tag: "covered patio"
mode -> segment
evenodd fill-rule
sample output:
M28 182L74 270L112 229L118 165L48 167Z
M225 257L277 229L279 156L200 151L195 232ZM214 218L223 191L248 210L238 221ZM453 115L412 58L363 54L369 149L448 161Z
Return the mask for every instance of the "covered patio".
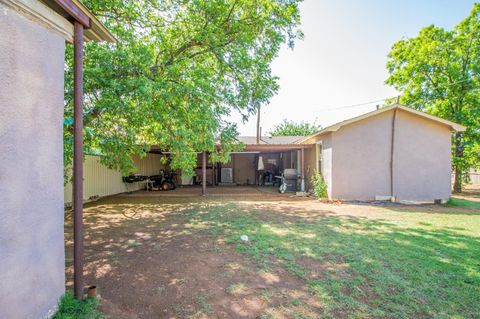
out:
M184 175L182 171L177 172L177 184L183 186L201 185L200 195L228 193L242 193L251 190L257 193L259 188L248 188L238 186L270 186L261 188L266 190L273 189L277 190L280 182L277 177L287 170L294 175L291 190L305 192L309 175L314 145L308 144L298 144L294 143L302 137L296 136L285 136L263 137L256 141L255 137L241 136L238 141L246 145L242 151L232 153L230 161L226 163L211 162L209 152L198 152L197 163L194 176ZM187 192L192 195L198 193L195 189L177 191L177 193ZM151 153L169 154L162 152L158 149L152 147ZM226 186L225 190L215 191L217 186ZM232 188L229 186L237 186Z

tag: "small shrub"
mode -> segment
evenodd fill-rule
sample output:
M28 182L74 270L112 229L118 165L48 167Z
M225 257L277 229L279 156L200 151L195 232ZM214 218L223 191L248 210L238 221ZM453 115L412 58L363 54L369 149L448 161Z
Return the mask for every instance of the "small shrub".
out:
M324 198L328 197L327 186L322 175L316 170L315 170L311 179L311 182L313 186L314 195L318 198Z
M97 298L88 298L84 300L77 300L71 292L67 292L62 298L60 302L58 312L54 315L53 319L100 319L104 318L102 314L98 309L99 305L99 302Z

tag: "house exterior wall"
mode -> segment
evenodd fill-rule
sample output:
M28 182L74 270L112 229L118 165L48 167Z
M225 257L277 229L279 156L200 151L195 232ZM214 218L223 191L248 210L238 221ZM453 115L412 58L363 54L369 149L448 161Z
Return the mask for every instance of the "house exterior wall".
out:
M233 162L233 170L234 182L238 184L255 184L255 154L233 154L234 159Z
M429 201L437 199L448 199L451 194L451 133L450 128L445 125L413 115L404 111L399 111L397 116L395 137L394 166L394 194L400 200L404 199L409 200Z
M306 143L322 142L322 172L328 186L329 198L334 199L359 200L374 200L376 196L391 196L390 186L391 181L390 172L393 109L341 127L336 131L318 136ZM412 114L398 109L395 127L394 158L394 196L399 200L407 200L430 201L449 198L451 186L451 132L448 126Z
M83 194L85 202L95 197L102 197L130 191L134 191L144 188L144 183L131 183L127 184L122 182L122 173L116 170L109 169L100 162L101 156L87 155L84 162L84 192ZM144 158L134 155L133 158L137 170L135 173L148 176L159 174L160 169L165 167L160 161L160 155L156 154L147 154ZM64 195L65 203L72 203L72 184L68 183L64 188Z
M325 182L327 186L327 191L329 199L332 199L332 194L333 184L332 180L333 174L332 162L333 156L333 135L330 133L328 133L323 135L315 141L310 141L315 144L315 154L316 162L314 165L314 169L318 169L318 161L321 160L321 165L320 170ZM316 144L321 144L321 152L320 154Z
M203 162L203 157L202 153L198 153L197 156L197 166L195 170L195 176L194 176L196 183L200 183L201 185L203 178L202 168ZM210 164L210 156L207 152L206 157L206 177L207 185L211 184L213 181L213 176L214 172L213 171L213 166L211 162Z
M52 313L64 291L65 282L63 181L63 151L64 59L65 39L30 16L25 17L26 12L17 10L0 1L0 194L0 318L43 318ZM61 26L64 19L45 10L51 21L58 21ZM44 6L37 0L36 5Z
M332 198L341 199L374 200L376 195L388 196L390 193L390 156L391 134L392 112L386 112L342 127L337 131L332 133L333 137L332 168L332 187L331 194Z
M304 150L305 160L304 159L305 166L305 190L307 191L311 189L311 179L313 175L313 172L315 168L315 158L316 154L314 148L308 148Z
M292 152L282 152L281 159L281 167L282 169L289 168L291 167L292 157Z

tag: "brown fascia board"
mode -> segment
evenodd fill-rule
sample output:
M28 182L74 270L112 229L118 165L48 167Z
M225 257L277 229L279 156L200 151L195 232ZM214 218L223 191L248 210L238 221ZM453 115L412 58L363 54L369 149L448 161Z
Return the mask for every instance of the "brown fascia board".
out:
M107 42L114 43L118 41L115 38L105 26L94 16L92 12L78 0L42 0L43 3L72 23L76 21L80 23L85 27L84 36L86 41Z
M233 152L233 153L252 152L268 152L289 151L313 148L313 144L246 144L242 150ZM166 150L161 150L157 145L152 145L149 151L151 153L158 153L169 154L170 152ZM218 151L221 149L221 145L216 145ZM198 153L203 153L199 151Z
M254 151L258 151L262 152L267 151L273 152L278 151L289 151L305 149L310 148L314 145L310 144L276 144L278 145L272 144L250 144L245 147L243 151L249 152Z

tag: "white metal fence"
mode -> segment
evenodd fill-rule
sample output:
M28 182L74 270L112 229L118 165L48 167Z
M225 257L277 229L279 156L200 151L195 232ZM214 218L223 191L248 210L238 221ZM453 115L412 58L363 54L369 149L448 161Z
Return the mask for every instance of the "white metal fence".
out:
M476 171L472 171L474 172L470 172L470 184L480 184L480 172Z
M142 188L144 184L138 183L125 184L122 180L122 174L118 171L109 169L100 163L100 156L91 155L87 155L84 162L84 191L83 195L84 201L87 201L97 197L107 196L124 192L138 190ZM163 166L160 161L160 155L156 154L147 154L147 156L143 158L136 156L132 157L138 170L136 173L143 175L152 175L159 174L160 169L164 167ZM69 182L64 188L64 199L66 205L72 202L72 186Z

